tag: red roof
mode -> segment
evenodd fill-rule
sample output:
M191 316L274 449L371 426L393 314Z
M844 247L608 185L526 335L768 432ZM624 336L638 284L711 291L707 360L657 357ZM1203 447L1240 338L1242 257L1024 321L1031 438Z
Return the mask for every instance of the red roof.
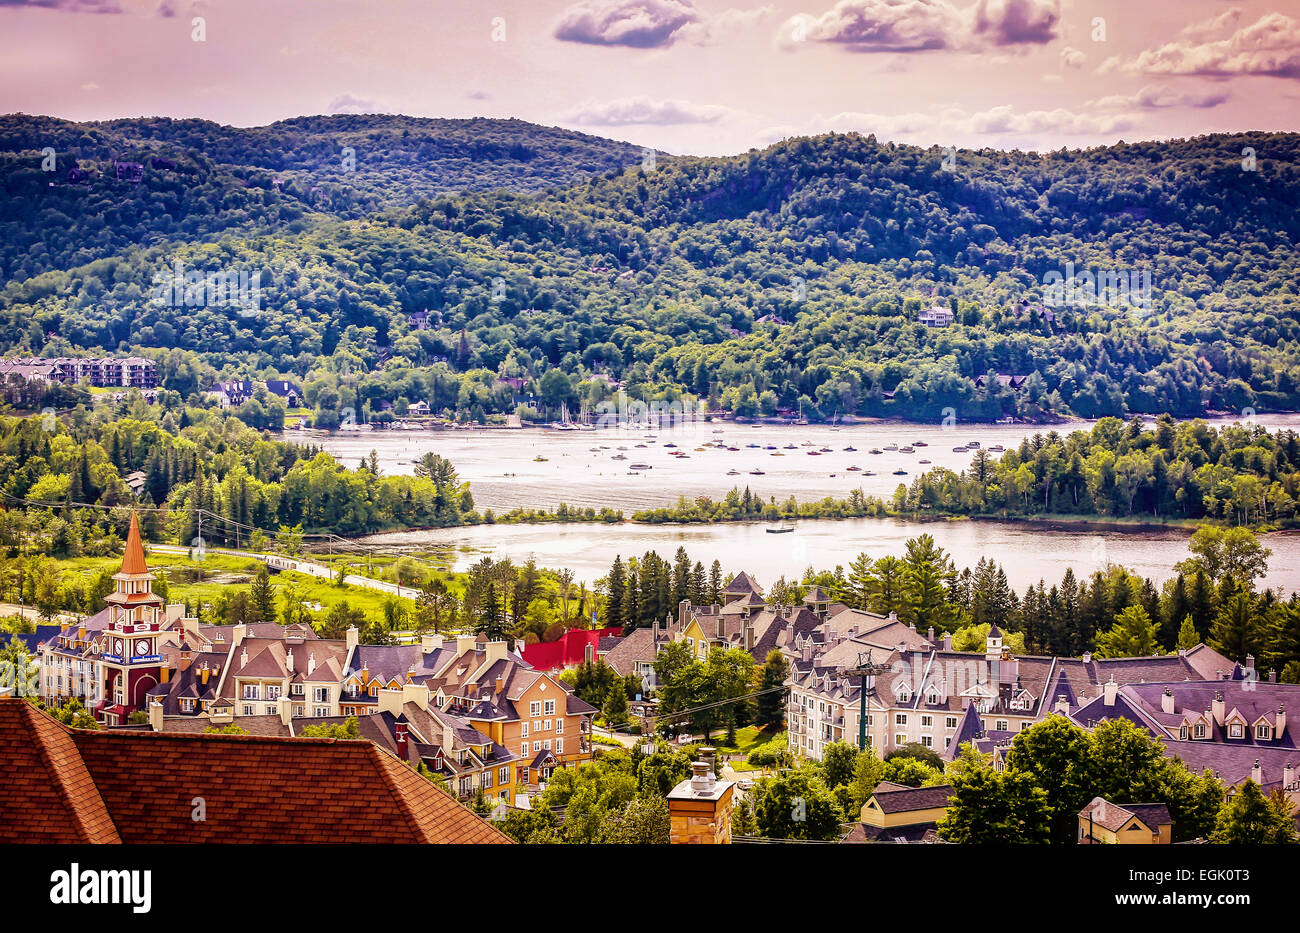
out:
M509 838L392 755L365 740L351 740L133 731L69 730L17 698L0 698L0 751L11 766L0 784L0 842L256 843L509 843ZM202 799L206 819L195 821L196 798Z
M585 659L586 646L590 645L592 649L592 659L595 660L599 642L602 637L618 636L622 628L613 627L596 630L574 629L567 632L559 639L553 642L529 644L524 647L522 654L525 661L534 668L538 670L550 671L581 664Z

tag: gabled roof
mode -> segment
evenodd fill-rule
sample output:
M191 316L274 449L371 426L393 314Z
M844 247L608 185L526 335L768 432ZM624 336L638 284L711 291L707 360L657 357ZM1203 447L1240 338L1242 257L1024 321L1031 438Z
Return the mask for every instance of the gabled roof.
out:
M918 788L882 782L871 795L880 811L884 813L892 814L946 807L953 792L952 785L938 785Z
M71 730L39 713L19 699L0 699L0 747L9 753L31 743L27 758L33 779L8 777L0 786L0 842L91 841L147 843L499 843L511 840L403 763L368 741L205 734ZM195 796L204 799L207 819L195 822L191 816Z
M56 843L121 843L107 808L77 750L70 731L20 698L0 698L0 758L5 764L5 777L0 783L0 841Z
M1143 803L1119 805L1097 796L1078 815L1084 819L1090 819L1093 823L1113 832L1118 831L1132 819L1136 818L1152 832L1157 832L1160 826L1173 823L1165 803Z
M762 593L757 584L746 572L742 571L735 576L724 588L724 594L735 594Z

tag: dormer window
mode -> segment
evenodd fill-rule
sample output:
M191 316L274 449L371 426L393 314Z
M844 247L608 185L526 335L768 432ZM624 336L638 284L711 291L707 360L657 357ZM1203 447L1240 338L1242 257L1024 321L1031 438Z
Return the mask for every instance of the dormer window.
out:
M1269 740L1272 738L1271 731L1271 727L1265 723L1260 723L1256 728L1256 737L1260 740Z
M1229 732L1230 737L1239 739L1243 737L1243 729L1242 724L1238 722L1233 722L1230 727Z
M1188 730L1185 724L1179 727L1179 740L1186 741L1188 737Z
M1195 739L1204 739L1206 736L1206 727L1204 723L1198 723L1194 726L1193 735Z

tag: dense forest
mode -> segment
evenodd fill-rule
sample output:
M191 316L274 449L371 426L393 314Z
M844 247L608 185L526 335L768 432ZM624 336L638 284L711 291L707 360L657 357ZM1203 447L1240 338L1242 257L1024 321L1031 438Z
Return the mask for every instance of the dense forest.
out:
M139 352L163 360L165 386L187 395L218 373L295 378L326 425L341 406L368 417L385 403L427 401L436 413L468 419L507 413L546 418L600 404L621 382L632 399L695 403L747 416L800 408L809 418L873 414L935 421L1115 415L1300 408L1296 285L1300 223L1300 135L1254 133L1042 153L961 150L947 172L941 150L886 144L856 134L801 138L729 158L643 157L634 147L512 121L425 121L383 116L312 117L245 131L197 121L137 120L85 125L19 115L0 118L0 197L6 200L0 342L18 352L51 355L90 349ZM175 306L151 300L156 277L177 265L198 273L261 272L257 307ZM1093 302L1043 308L1045 281L1070 269L1149 273L1150 303ZM923 327L917 313L935 303L954 313L947 327ZM118 179L114 159L137 160L143 171ZM984 378L991 372L1028 377L1015 388ZM58 172L40 171L45 146L57 151ZM72 180L72 161L95 170L90 180ZM1259 153L1255 171L1242 167L1247 145ZM345 170L342 149L354 149L356 171Z

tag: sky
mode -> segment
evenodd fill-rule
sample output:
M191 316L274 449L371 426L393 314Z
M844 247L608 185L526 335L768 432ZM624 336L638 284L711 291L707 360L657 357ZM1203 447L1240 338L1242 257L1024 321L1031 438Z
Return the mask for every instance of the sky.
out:
M799 135L849 130L914 144L1047 150L1248 130L1300 131L1300 0L766 0L31 0L0 0L0 109L86 120L141 116L197 117L249 127L307 114L372 112L434 117L510 117L569 128L682 154L727 155Z

